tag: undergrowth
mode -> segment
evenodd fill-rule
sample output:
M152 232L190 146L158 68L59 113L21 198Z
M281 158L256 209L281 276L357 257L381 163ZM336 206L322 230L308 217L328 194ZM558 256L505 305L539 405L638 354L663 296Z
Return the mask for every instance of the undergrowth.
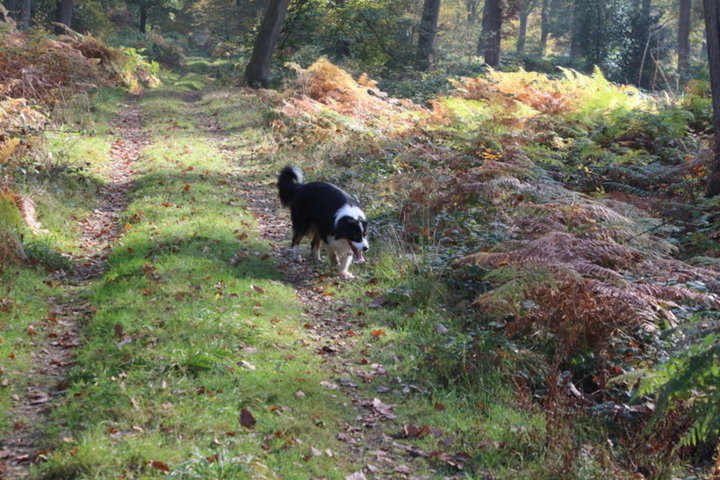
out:
M686 353L665 335L691 321L709 322L717 310L718 276L712 239L715 217L700 198L709 154L707 91L698 87L677 99L657 98L608 82L599 71L588 76L566 69L559 78L522 71L510 73L491 71L482 77L451 80L456 90L430 102L432 109L387 97L365 77L356 80L323 60L300 73L286 94L284 117L274 123L282 160L311 170L313 178L332 180L358 195L374 220L378 285L372 317L379 323L406 331L400 351L413 352L408 375L473 396L486 390L487 366L492 365L496 385L511 385L516 400L530 410L543 405L549 442L574 451L554 457L552 449L538 453L558 475L572 479L613 466L604 473L618 479L640 469L652 476L666 475L688 456L687 450L668 455L688 426L684 418L697 419L689 434L699 459L714 448L717 411L712 405L710 353L698 346ZM616 376L647 367L657 381L638 393L630 381L607 383ZM680 412L644 431L653 410L662 413L676 409ZM614 453L600 446L605 428L618 438ZM691 412L677 406L694 399L700 411ZM587 444L578 444L585 428L592 433ZM688 388L693 381L706 386L700 392Z

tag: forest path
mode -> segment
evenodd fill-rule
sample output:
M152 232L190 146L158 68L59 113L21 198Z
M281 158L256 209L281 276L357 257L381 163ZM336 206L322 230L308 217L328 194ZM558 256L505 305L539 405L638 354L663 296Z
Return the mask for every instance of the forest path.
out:
M80 240L76 253L66 253L76 267L69 275L64 272L56 278L64 286L64 295L49 299L49 310L41 321L31 323L27 330L35 345L31 370L27 374L28 381L25 396L14 396L15 404L10 417L16 419L12 431L6 438L0 439L1 477L9 480L29 478L31 465L44 460L48 453L44 448L47 442L43 435L53 422L49 415L63 400L68 387L66 377L74 361L74 351L81 343L82 327L94 313L94 307L82 299L82 293L89 283L101 277L106 270L108 254L121 234L120 216L128 204L127 193L132 188L135 175L133 165L138 159L147 140L143 131L141 113L135 97L131 97L113 119L112 125L117 135L109 153L108 179L99 192L100 204L89 217L80 222ZM68 434L62 439L67 442L75 442ZM62 433L64 425L55 425Z
M262 236L268 243L277 264L303 307L303 327L313 341L302 345L320 358L326 381L322 382L323 387L336 392L333 396L337 408L345 410L352 419L331 435L347 446L345 452L327 452L312 450L312 455L335 455L337 465L361 464L362 468L344 478L348 480L454 478L448 474L438 474L428 461L431 454L402 439L427 434L414 425L404 425L396 418L404 406L399 403L393 404L383 396L392 392L402 392L406 395L419 390L417 386L404 384L400 378L393 378L381 363L373 361L373 350L377 348L375 333L370 333L363 318L362 306L334 295L332 289L341 289L350 282L374 283L373 279L342 280L328 264L325 253L321 263L312 262L307 251L302 264L291 260L289 247L291 232L289 211L281 205L277 196L276 181L277 169L252 156L248 161L236 161L232 177L248 209L253 213ZM218 145L218 149L231 159L239 152L227 140L223 124L216 115L209 115L201 108L193 108L204 130Z

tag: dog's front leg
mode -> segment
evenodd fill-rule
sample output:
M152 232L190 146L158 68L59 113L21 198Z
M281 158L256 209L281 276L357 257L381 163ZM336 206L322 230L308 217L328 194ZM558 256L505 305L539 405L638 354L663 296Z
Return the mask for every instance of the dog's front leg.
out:
M348 253L348 254L341 256L338 263L339 275L343 278L349 279L356 277L348 271L348 269L351 264L353 259L352 255Z

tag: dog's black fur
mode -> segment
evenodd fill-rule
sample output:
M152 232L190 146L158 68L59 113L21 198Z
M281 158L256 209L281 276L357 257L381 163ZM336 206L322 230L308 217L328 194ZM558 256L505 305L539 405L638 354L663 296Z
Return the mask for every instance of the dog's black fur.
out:
M295 259L300 261L299 245L304 237L310 236L313 256L316 261L320 259L319 248L321 244L327 251L333 264L338 265L340 276L351 277L348 268L353 259L357 262L365 261L361 252L368 250L367 233L368 222L357 200L336 186L325 182L303 183L303 173L296 167L287 166L279 174L277 183L281 204L290 208L293 231L293 235L291 248Z

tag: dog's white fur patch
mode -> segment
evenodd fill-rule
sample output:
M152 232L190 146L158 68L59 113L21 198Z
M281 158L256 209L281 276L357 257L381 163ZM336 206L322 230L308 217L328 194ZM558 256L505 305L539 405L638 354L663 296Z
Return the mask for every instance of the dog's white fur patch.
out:
M302 261L302 257L299 245L296 245L291 248L291 259L296 262L300 262Z
M339 220L345 216L360 220L367 220L362 210L357 206L350 205L346 204L337 211L334 218L334 223L337 228Z

